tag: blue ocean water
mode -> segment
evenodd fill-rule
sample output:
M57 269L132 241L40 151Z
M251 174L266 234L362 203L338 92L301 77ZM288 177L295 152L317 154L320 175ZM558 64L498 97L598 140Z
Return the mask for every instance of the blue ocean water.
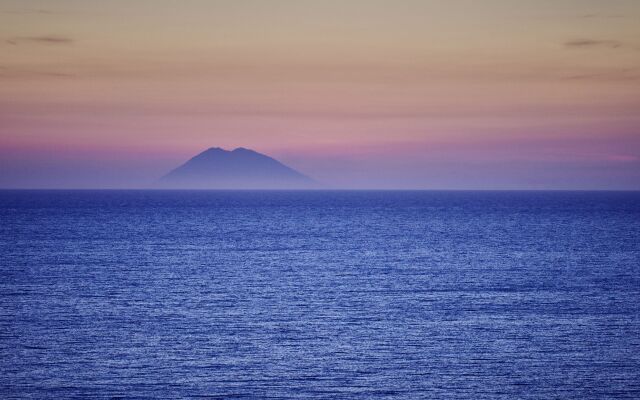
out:
M359 398L570 399L640 398L640 193L590 192L417 192L30 191L0 191L0 398L180 398Z

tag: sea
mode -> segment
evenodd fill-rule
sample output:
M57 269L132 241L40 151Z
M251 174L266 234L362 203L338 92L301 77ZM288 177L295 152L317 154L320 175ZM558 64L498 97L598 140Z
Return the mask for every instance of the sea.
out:
M0 191L0 399L121 398L326 399L640 399L640 192L434 191L122 191L116 190Z

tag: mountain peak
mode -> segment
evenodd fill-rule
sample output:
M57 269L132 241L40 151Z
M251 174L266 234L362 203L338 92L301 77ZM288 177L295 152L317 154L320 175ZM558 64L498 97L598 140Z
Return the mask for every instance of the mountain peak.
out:
M211 147L195 156L160 179L161 187L176 188L229 189L289 189L312 188L316 184L313 180L276 160L268 156L247 148L239 147L231 151L216 147Z
M238 147L232 150L227 150L223 148L219 147L211 147L206 150L198 154L199 155L215 155L239 153L246 153L261 154L249 149L242 147Z

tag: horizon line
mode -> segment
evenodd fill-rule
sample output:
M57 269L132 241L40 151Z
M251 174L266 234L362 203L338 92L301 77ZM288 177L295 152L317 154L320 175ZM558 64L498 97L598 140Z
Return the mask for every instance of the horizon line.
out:
M517 188L509 189L492 189L488 188L480 189L450 188L452 189L442 188L318 188L316 189L310 188L299 189L291 188L203 188L119 188L114 187L108 188L57 188L53 187L15 188L6 188L0 187L0 191L137 191L174 192L186 191L211 192L250 192L254 191L267 192L375 192L373 191L382 192L640 192L640 189L560 189L559 188L547 189Z

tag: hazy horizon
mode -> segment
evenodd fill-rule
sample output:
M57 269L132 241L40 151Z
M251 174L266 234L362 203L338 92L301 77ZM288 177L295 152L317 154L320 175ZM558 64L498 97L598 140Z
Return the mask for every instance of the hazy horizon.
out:
M630 0L484 1L459 0L448 2L408 0L294 1L136 1L123 2L3 0L0 9L0 188L144 188L193 156L210 147L244 147L266 154L334 189L640 190L640 2Z
M112 168L102 168L98 165L87 162L74 161L65 165L62 161L54 169L51 165L33 166L20 172L34 174L26 179L19 175L19 180L6 184L8 175L3 175L5 185L0 185L0 189L162 189L157 186L158 181L167 173L185 163L199 152L163 169L159 168L149 168L139 172L137 176L132 178L136 170L124 167L118 170ZM495 178L493 184L488 185L480 180L474 184L471 179L457 185L443 177L431 181L440 181L441 185L421 186L417 184L405 184L401 181L389 182L383 184L373 179L362 179L358 182L348 183L338 183L320 180L304 171L294 168L298 172L302 173L317 181L318 187L310 190L486 190L579 190L589 190L638 191L638 187L583 185L568 184L562 185L541 185L504 182L498 184ZM291 168L292 165L280 159L275 158ZM193 190L208 190L204 188L194 187ZM469 173L478 173L470 168ZM123 180L123 174L128 177ZM172 188L163 188L168 191Z

